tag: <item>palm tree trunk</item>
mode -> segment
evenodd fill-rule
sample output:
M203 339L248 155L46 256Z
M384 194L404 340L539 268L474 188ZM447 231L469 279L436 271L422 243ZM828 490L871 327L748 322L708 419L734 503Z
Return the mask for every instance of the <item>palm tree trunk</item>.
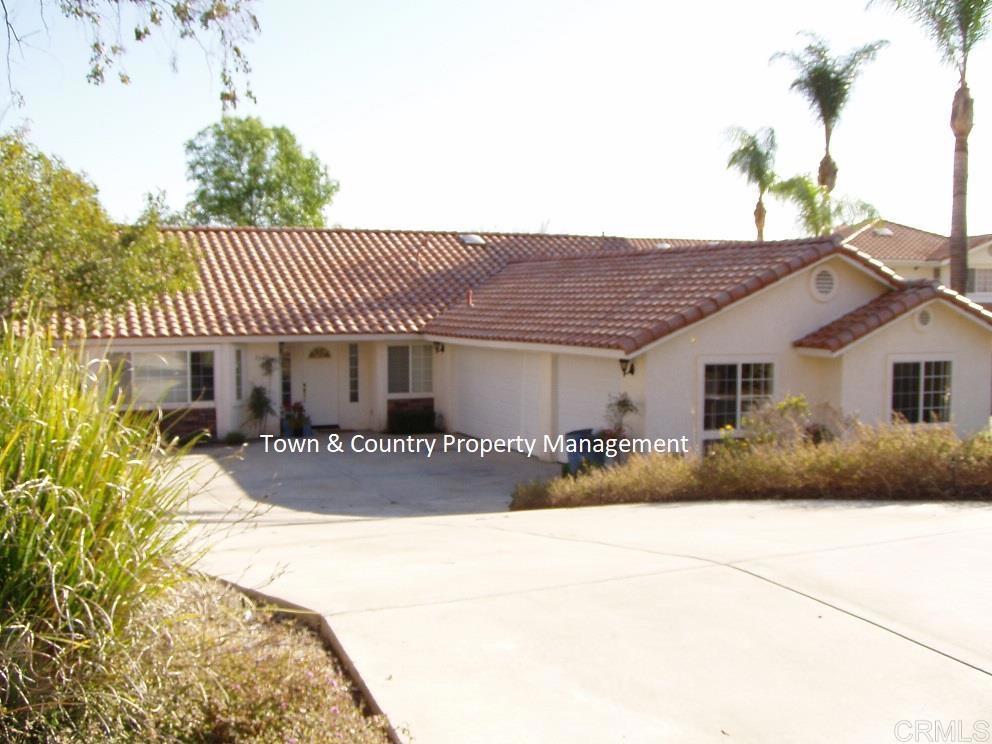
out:
M832 126L824 124L825 140L825 153L819 164L818 173L818 184L825 189L829 193L835 188L838 172L838 168L835 162L830 155L830 145L832 134Z
M967 216L968 138L973 125L973 102L967 83L963 81L955 94L952 107L951 126L955 138L953 182L952 219L950 238L950 285L953 290L963 293L967 290Z
M763 198L760 194L754 212L754 219L757 232L757 239L759 242L764 240L764 230L766 213L766 209L763 203Z

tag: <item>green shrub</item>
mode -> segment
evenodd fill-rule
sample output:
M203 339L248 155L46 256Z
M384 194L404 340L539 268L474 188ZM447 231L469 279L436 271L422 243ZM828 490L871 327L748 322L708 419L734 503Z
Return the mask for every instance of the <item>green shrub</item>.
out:
M223 441L225 445L236 446L244 444L247 440L247 436L241 431L230 431L225 436Z
M514 491L510 509L521 509L646 502L735 499L862 499L899 500L992 499L992 437L983 434L963 441L947 426L910 427L905 425L867 426L847 422L850 428L843 437L815 443L812 437L763 436L754 440L738 439L713 449L707 457L687 458L664 455L631 458L627 464L574 477L521 484Z
M436 431L435 420L435 414L433 410L408 410L406 411L396 411L389 414L388 428L390 433L404 435L432 433Z
M130 410L115 394L113 384L96 384L95 368L86 366L80 353L32 331L29 323L20 335L0 330L0 739L10 740L30 734L39 740L50 738L46 732L70 728L84 716L111 725L132 716L128 688L116 689L101 682L116 651L117 638L136 605L164 586L184 535L174 519L176 506L186 493L185 480L172 468L177 454L161 441L148 414Z

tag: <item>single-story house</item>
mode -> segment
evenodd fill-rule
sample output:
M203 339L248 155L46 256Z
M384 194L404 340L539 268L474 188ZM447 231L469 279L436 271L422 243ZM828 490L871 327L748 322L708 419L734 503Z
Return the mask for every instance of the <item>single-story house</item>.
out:
M609 397L626 391L640 410L627 424L638 437L686 437L697 450L756 404L798 393L871 422L890 421L896 413L911 422L950 422L965 434L988 427L992 370L992 313L929 280L910 281L837 237L771 242L716 242L549 235L319 229L183 228L171 232L197 249L200 265L200 288L86 322L69 321L95 358L111 354L128 361L130 393L138 403L188 411L180 425L206 428L219 437L246 428L245 402L253 386L263 386L277 403L302 402L314 425L384 431L401 411L433 411L444 430L480 437L550 437L576 429L605 426Z
M950 285L950 245L948 237L886 220L879 219L854 228L845 228L840 231L846 245L884 262L906 279L932 279L946 285ZM992 234L969 237L967 292L970 299L983 304L992 303Z

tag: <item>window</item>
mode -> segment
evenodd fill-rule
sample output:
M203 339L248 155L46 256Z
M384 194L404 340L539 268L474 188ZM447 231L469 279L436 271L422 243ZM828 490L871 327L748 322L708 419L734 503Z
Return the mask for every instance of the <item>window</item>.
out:
M281 398L283 406L292 406L292 399L291 370L291 359L290 354L287 348L281 345L280 350L281 391Z
M352 344L348 345L348 363L349 385L349 402L356 403L359 401L359 353L358 344Z
M967 292L984 293L992 293L992 269L982 268L984 269L969 269L967 273Z
M897 421L904 420L908 423L937 423L950 421L951 371L951 361L930 361L928 362L898 362L893 364L892 381L892 418Z
M704 395L703 428L709 431L718 430L727 426L739 428L742 417L751 410L769 402L773 393L773 363L732 363L706 365L704 372Z
M119 388L135 403L140 405L177 404L214 400L214 356L212 351L170 351L166 352L139 352L111 354L109 361L114 368L120 367Z
M235 400L242 400L243 394L243 349L235 349Z
M130 400L132 395L131 374L130 355L126 352L112 352L107 356L108 372L112 375L117 374L117 388L123 395L126 399ZM101 385L108 385L112 378L108 376L101 378Z
M393 394L420 393L431 393L433 388L432 375L433 352L431 345L388 346L387 355L388 378L387 387L388 393Z

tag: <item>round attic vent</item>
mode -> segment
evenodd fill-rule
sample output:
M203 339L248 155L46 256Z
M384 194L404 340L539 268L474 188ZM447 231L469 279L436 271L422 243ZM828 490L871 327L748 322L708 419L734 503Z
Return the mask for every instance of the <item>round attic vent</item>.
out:
M836 289L836 277L833 271L826 268L822 268L814 273L812 279L812 288L814 296L820 300L826 300L832 297Z
M916 319L917 325L920 329L924 329L930 326L932 322L932 315L930 311L926 309L923 309L917 314Z

